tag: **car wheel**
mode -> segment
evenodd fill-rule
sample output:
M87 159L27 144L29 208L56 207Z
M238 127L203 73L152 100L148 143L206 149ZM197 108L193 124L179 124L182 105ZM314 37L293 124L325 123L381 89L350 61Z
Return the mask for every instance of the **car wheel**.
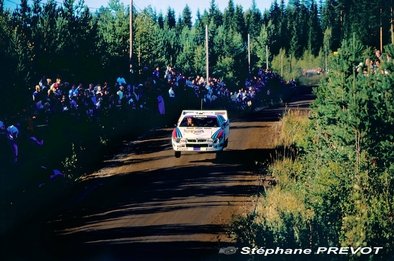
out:
M226 139L223 146L225 149L228 145L228 139Z
M180 158L181 156L181 152L179 151L175 151L175 156L176 158Z

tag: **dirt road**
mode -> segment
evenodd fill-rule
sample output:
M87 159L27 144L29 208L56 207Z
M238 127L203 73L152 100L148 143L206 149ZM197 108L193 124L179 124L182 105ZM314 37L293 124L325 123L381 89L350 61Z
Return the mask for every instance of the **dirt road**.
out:
M232 123L228 149L218 156L214 153L185 153L178 159L174 157L170 144L171 129L160 129L152 131L142 140L134 141L127 144L124 152L113 159L106 161L106 167L88 177L86 181L86 191L70 201L72 205L61 222L57 225L59 238L71 248L96 248L130 247L130 256L142 252L152 255L159 252L172 253L189 251L217 254L219 248L233 241L226 233L226 228L234 216L245 214L253 208L253 197L259 190L260 177L254 170L254 163L264 159L273 148L275 134L278 130L278 122L239 121Z
M199 260L218 260L220 248L233 245L235 240L228 235L228 226L234 217L248 213L253 209L255 196L262 188L261 176L256 171L256 163L275 157L274 142L280 128L279 119L285 108L278 108L255 113L232 121L228 148L219 155L212 153L184 153L181 158L175 158L170 144L171 128L151 130L138 140L126 142L123 151L105 162L102 169L85 177L59 205L55 215L41 227L34 252L42 259L71 260L182 260L188 259ZM301 104L293 103L295 107Z

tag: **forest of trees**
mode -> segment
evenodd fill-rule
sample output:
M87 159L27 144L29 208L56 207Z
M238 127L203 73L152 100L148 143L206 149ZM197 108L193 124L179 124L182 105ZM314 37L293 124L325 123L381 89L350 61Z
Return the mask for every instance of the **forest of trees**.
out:
M367 59L369 51L355 38L344 40L337 56L330 61L330 73L319 85L315 91L317 97L313 104L309 115L303 115L299 112L290 112L282 121L282 133L279 145L284 147L269 168L267 172L275 181L276 185L268 188L258 201L256 210L245 218L240 218L234 222L233 229L241 245L262 247L307 248L316 249L321 246L366 247L382 247L379 254L364 255L356 254L345 258L345 260L388 260L392 258L394 247L394 152L394 105L393 101L394 89L394 64L391 58L381 58L382 71L362 73L354 69L354 65L360 57ZM389 57L394 56L394 45L389 45L385 50Z
M384 46L391 42L390 28L391 24L392 1L378 0L361 0L357 1L341 0L305 0L275 1L267 11L258 10L254 0L250 7L235 5L233 0L229 0L223 12L218 7L215 0L211 0L209 10L198 10L195 18L189 7L185 6L182 13L177 16L173 8L168 8L166 14L158 13L150 7L143 10L134 7L133 12L134 51L133 58L134 75L138 75L143 67L152 68L158 66L162 68L170 64L187 75L205 74L205 25L209 25L210 71L212 75L224 79L229 86L239 86L248 75L247 44L247 34L251 36L251 64L253 69L264 65L266 58L266 46L268 46L270 60L282 50L289 57L300 58L306 50L316 56L336 51L342 40L354 34L364 44L378 49L380 45L380 27ZM129 75L129 8L118 0L110 0L106 6L92 12L83 0L64 0L62 4L54 0L45 1L39 0L28 1L22 0L16 9L10 10L5 8L4 0L0 0L0 96L9 95L10 90L15 100L1 103L0 111L19 110L26 104L26 95L42 76L53 77L59 76L69 81L96 82L113 79L118 74Z
M316 97L301 144L291 144L291 148L297 152L295 156L269 168L269 172L278 184L265 194L260 203L260 216L255 213L233 224L240 242L258 246L301 247L334 246L383 246L386 257L392 254L394 242L394 181L394 107L393 102L394 69L388 58L384 58L383 73L358 73L355 66L367 59L374 59L374 49L382 49L382 44L391 60L394 54L392 30L393 0L319 0L303 0L275 1L267 11L258 10L254 0L249 8L237 5L231 0L222 12L213 0L208 10L199 10L194 18L188 5L178 17L170 7L166 14L158 13L150 7L143 10L133 8L134 70L133 78L129 73L129 8L117 0L110 0L108 5L92 12L83 1L66 0L61 4L54 0L21 0L21 4L14 10L5 9L4 0L0 1L0 114L15 114L28 107L33 87L43 76L54 78L58 76L67 81L89 83L112 81L121 74L135 80L144 68L173 66L186 75L205 75L205 25L209 28L210 74L223 79L229 88L240 87L248 76L247 37L251 37L251 66L253 71L265 65L268 46L270 63L280 54L295 60L302 58L305 53L326 58L330 71L316 90Z

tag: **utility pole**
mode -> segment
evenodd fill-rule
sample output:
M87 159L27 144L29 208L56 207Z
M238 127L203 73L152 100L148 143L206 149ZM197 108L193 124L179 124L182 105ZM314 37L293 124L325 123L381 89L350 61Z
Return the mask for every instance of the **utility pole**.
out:
M133 70L132 66L133 58L133 29L132 31L133 23L133 0L130 0L130 7L129 14L130 18L129 23L129 60L129 65L130 77L132 80Z
M268 45L266 45L266 71L268 71L269 67L269 52Z
M142 73L141 68L141 47L139 44L138 49L138 61L139 75L143 74Z
M206 25L205 30L205 39L206 55L206 80L208 84L209 74L209 52L208 35L208 25Z
M391 3L391 41L393 45L394 43L394 22L393 7L393 1L391 1L392 5Z
M210 84L209 83L209 51L208 34L208 25L206 25L205 28L205 38L206 56L206 85ZM200 108L202 111L203 107L203 98L202 94L200 94L201 98L200 103L201 101Z
M328 68L328 50L325 50L324 57L325 55L325 71L327 74Z
M284 54L283 52L280 52L280 69L281 67L280 72L281 77L283 77L283 62L284 56L283 58Z
M382 8L380 8L380 51L383 52L383 34L382 19Z
M251 70L251 50L250 39L250 35L248 32L248 72L250 76Z

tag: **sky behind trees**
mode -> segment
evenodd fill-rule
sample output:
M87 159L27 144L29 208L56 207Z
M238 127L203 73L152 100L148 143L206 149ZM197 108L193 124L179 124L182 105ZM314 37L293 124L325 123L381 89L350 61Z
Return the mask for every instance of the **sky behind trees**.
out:
M158 12L162 11L165 14L169 6L175 10L176 15L180 14L185 6L188 5L192 11L194 16L198 9L202 11L209 8L211 0L202 0L198 1L194 0L158 0L133 0L136 7L142 9L150 5ZM255 0L256 4L258 8L262 11L269 8L274 1L275 0ZM243 6L244 10L250 8L253 0L234 0L234 4ZM226 8L228 4L228 0L215 0L216 3L219 9L222 11ZM92 5L96 5L98 6L102 4L103 0L85 0L87 3L92 2ZM129 0L120 0L125 3L129 3Z
M137 9L143 9L149 5L158 12L166 13L169 6L174 9L177 16L182 13L183 8L188 5L192 11L194 19L197 11L198 10L202 11L209 8L211 0L198 0L200 1L192 0L134 0L134 5ZM90 8L93 12L102 6L107 6L109 0L85 0L86 5ZM255 0L257 6L262 12L270 7L274 0ZM241 5L245 10L251 7L253 0L234 0L234 5ZM4 0L6 8L14 8L20 4L20 0ZM228 0L215 0L218 7L222 12L228 4ZM119 0L126 5L130 4L130 0ZM63 2L59 0L55 2Z

